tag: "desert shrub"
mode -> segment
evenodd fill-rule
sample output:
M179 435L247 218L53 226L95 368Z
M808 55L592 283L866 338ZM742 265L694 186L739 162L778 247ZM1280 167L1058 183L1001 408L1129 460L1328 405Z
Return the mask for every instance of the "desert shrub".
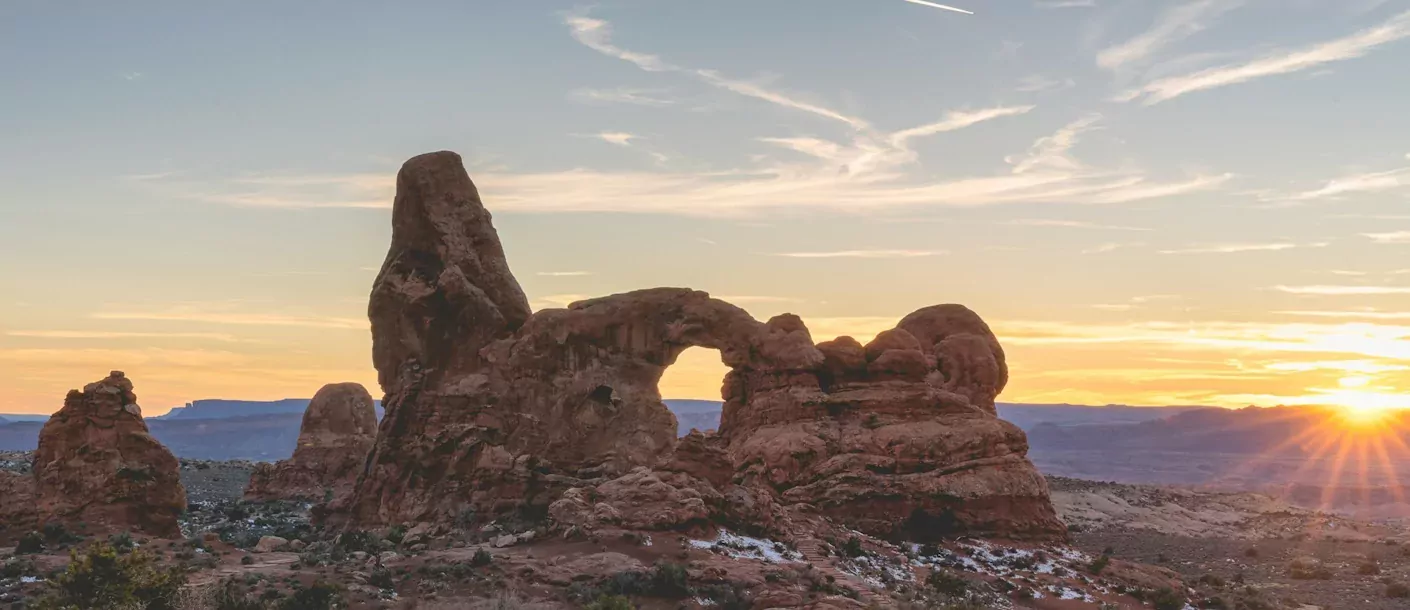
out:
M291 596L282 600L278 606L279 610L338 610L348 607L344 599L342 588L336 585L319 581L309 587L296 590Z
M845 557L854 558L867 554L861 543L860 538L853 536L848 538L846 542L841 547L841 552Z
M57 544L70 544L82 541L82 537L68 530L62 523L51 522L45 524L41 530L45 541Z
M701 586L695 592L697 597L711 602L711 607L723 610L748 610L753 607L753 602L748 596L746 587L738 583L730 582L722 584L714 584Z
M1221 597L1216 596L1208 598L1201 603L1201 607L1207 610L1230 610L1229 604Z
M952 597L962 597L969 591L969 583L965 579L947 571L941 570L934 570L926 577L926 585L937 592Z
M1259 555L1259 550L1255 547L1248 547L1243 553L1245 557L1252 558L1257 558Z
M651 586L650 590L653 595L666 598L683 598L689 595L688 573L685 567L679 564L667 562L662 562L654 566L650 575Z
M1379 564L1374 561L1368 561L1359 565L1357 569L1357 574L1362 575L1378 575L1381 571Z
M83 553L71 551L71 560L67 569L50 582L48 591L35 606L38 610L75 610L95 608L140 608L146 610L171 610L174 606L177 593L185 583L185 573L178 568L159 568L150 554L142 551L121 554L109 544L100 542L91 546Z
M372 571L367 580L368 584L384 590L395 589L395 581L392 572L382 567L378 567Z
M252 565L255 561L252 555L244 555L240 561L242 565Z
M407 529L404 525L396 525L389 530L385 536L385 539L389 542L399 545L403 542Z
M192 609L198 608L214 610L264 610L265 606L258 598L252 597L235 579L229 579L222 582L210 591L210 600L203 606L191 606Z
M471 562L471 566L480 567L488 565L493 561L493 557L489 552L482 548L476 551L472 557Z
M382 539L372 532L352 530L339 535L335 542L335 546L348 553L361 551L371 554L375 554L381 551Z
M1199 583L1216 588L1223 588L1227 583L1223 578L1214 574L1205 574L1199 578Z
M44 536L36 531L31 531L21 537L15 549L15 554L34 554L42 552L45 548Z
M585 610L635 610L635 607L629 599L620 595L602 595L590 603L585 606Z
M0 567L0 579L13 579L34 574L36 569L35 563L31 559L15 557L5 561Z
M1169 587L1163 587L1155 591L1151 598L1152 607L1156 610L1183 610L1186 604L1185 599Z
M1410 586L1398 582L1394 582L1387 585L1385 591L1385 596L1389 598L1394 598L1401 599L1410 598Z
M1294 579L1303 580L1329 580L1334 577L1331 571L1314 560L1304 559L1297 559L1289 564L1289 576Z
M109 536L108 543L120 553L128 552L136 548L136 543L130 533L122 532Z
M1088 571L1094 575L1100 575L1106 568L1109 564L1111 559L1109 555L1104 555L1090 562L1087 567Z

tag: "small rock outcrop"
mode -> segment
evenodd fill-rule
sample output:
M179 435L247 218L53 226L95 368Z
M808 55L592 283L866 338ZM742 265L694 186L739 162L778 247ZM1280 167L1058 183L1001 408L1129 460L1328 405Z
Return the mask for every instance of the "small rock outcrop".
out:
M357 382L326 385L316 393L304 413L296 448L290 459L271 464L267 463L256 465L244 494L245 500L262 501L278 499L309 499L317 501L344 496L350 493L376 439L377 425L374 402L367 390Z
M817 345L825 360L812 380L795 378L786 386L772 385L775 377L754 371L732 371L738 385L759 388L747 402L726 402L719 433L728 448L739 477L773 487L787 504L810 504L828 516L876 537L926 541L963 534L1012 538L1059 538L1065 530L1053 510L1046 482L1027 458L1026 434L995 415L994 400L1008 379L1003 352L987 325L975 313L959 305L941 305L917 311L864 346L847 336Z
M1008 380L1005 359L998 341L979 317L960 305L921 309L866 345L845 337L815 345L804 321L789 313L761 323L736 306L684 288L654 288L594 299L531 314L507 262L490 218L456 154L441 151L408 160L398 177L391 249L373 288L369 310L386 416L355 494L328 514L364 526L450 521L470 514L485 521L507 515L546 515L566 528L679 529L713 522L774 529L788 522L787 507L806 507L873 535L922 540L965 534L1023 538L1058 538L1065 531L1054 515L1045 482L1028 460L1024 432L996 417L993 401ZM676 422L659 396L659 378L683 350L696 346L717 349L730 370L721 389L725 403L719 433L676 438Z
M41 430L33 468L38 512L41 522L81 522L100 530L133 530L160 537L175 537L181 533L176 519L187 508L186 493L179 477L179 463L172 453L149 434L130 381L121 371L114 371L109 377L68 393L62 408L49 419Z

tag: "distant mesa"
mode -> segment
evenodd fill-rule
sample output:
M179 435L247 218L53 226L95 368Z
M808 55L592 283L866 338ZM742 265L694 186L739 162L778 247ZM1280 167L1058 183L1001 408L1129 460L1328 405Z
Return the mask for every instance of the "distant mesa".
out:
M246 500L261 501L298 498L322 501L350 493L366 457L376 439L377 423L373 399L364 387L355 383L328 384L318 391L305 410L296 447L291 458L273 464L265 463L256 466L244 495Z
M172 453L149 434L133 389L133 382L118 370L106 378L69 393L62 408L47 421L41 430L33 468L37 514L39 522L82 523L98 531L135 531L163 537L174 537L180 534L177 518L187 507L186 493L179 478L179 463Z
M677 529L730 521L783 529L806 508L872 535L917 540L964 534L1053 540L1066 535L1052 508L1045 482L1028 460L1026 435L995 415L994 399L1008 380L1002 347L977 314L957 304L922 309L865 347L846 337L815 345L803 320L788 314L760 323L741 308L685 288L655 288L598 298L533 313L509 265L491 219L457 154L442 151L414 157L398 173L391 246L370 298L374 361L385 396L386 417L353 496L331 508L330 518L366 527L450 521L466 513L488 521L502 516L546 513L568 533L613 527ZM677 438L678 419L663 405L657 385L664 369L692 345L717 349L728 367L719 432Z

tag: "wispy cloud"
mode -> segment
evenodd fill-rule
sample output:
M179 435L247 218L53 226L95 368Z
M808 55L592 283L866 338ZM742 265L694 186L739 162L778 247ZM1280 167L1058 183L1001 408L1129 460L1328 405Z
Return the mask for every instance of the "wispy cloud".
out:
M1377 243L1384 244L1401 244L1410 243L1410 231L1393 231L1395 232L1372 233L1363 234L1363 236L1371 239Z
M1029 104L1023 106L1004 106L974 110L953 111L937 122L895 132L890 135L891 142L894 146L903 147L907 140L917 137L929 136L941 133L963 129L984 122L999 118L1025 114L1037 107Z
M1282 199L1289 201L1301 202L1328 199L1339 199L1349 195L1384 192L1410 188L1410 167L1395 170L1354 174L1336 178L1328 181L1321 187L1282 198L1274 197L1266 198L1272 200Z
M1014 173L1021 174L1037 169L1056 171L1075 171L1083 169L1083 165L1077 161L1069 154L1082 134L1094 128L1101 119L1101 115L1089 115L1066 125L1053 134L1035 141L1026 155L1011 157L1009 162L1014 164Z
M589 271L548 271L544 272L537 272L535 275L543 277L581 277L594 275L594 273Z
M1384 320L1410 320L1410 312L1390 312L1370 310L1351 310L1339 311L1317 310L1289 310L1285 311L1275 311L1274 314L1321 318Z
M951 6L936 3L925 0L905 0L906 2L959 13L972 15L973 13L970 11Z
M1056 219L1018 219L1007 222L1006 224L1022 226L1055 227L1082 229L1128 231L1151 231L1151 228L1120 225L1115 225L1080 221Z
M1192 73L1157 79L1139 87L1125 92L1117 97L1118 101L1140 101L1146 105L1154 105L1187 94L1246 82L1266 77L1294 73L1364 56L1377 48L1403 39L1410 35L1410 12L1403 12L1381 24L1345 37L1299 49L1271 53L1260 58L1242 63L1219 66Z
M1016 91L1027 93L1033 93L1052 90L1069 89L1076 86L1076 81L1070 78L1060 80L1041 75L1036 74L1023 77L1015 88Z
M1084 249L1081 254L1098 254L1109 253L1123 248L1140 247L1146 244L1143 242L1128 242L1124 243L1112 242L1097 245L1091 248Z
M854 250L832 251L776 253L773 255L782 257L811 259L834 258L867 258L871 259L890 258L914 258L936 256L946 254L946 251L918 250Z
M584 88L574 90L569 94L572 99L588 103L611 104L624 104L653 107L665 107L675 105L677 101L663 97L662 92L655 90L625 88L607 89Z
M1272 289L1285 293L1303 295L1342 296L1365 295L1387 295L1410 294L1410 287L1398 286L1350 285L1321 285L1293 286L1279 285Z
M610 144L626 147L631 145L632 141L640 138L637 135L624 132L601 132L590 136L601 140Z
M1090 8L1096 8L1097 4L1096 0L1035 0L1035 6L1039 8L1048 9Z
M138 320L252 326L278 326L364 330L370 326L367 319L306 315L293 315L270 313L224 311L196 306L178 306L167 309L152 311L110 311L91 314L90 318L106 320Z
M727 295L714 297L727 302L737 304L760 303L794 303L801 302L801 299L786 297L754 295Z
M1119 70L1128 66L1141 63L1157 52L1179 41L1189 37L1207 28L1210 21L1242 4L1242 0L1197 0L1169 7L1158 16L1150 29L1131 39L1103 50L1097 56L1097 65L1108 70Z
M552 308L566 308L572 303L589 299L590 295L576 294L557 294L553 295L546 295L532 300L530 304L533 309L538 310Z
M86 331L60 330L19 330L6 332L6 336L29 338L72 340L105 340L128 339L191 339L224 342L240 342L238 338L232 335L217 333L172 333L150 332Z
M1207 254L1279 251L1300 248L1311 248L1326 247L1330 243L1322 242L1303 244L1291 242L1274 242L1272 243L1243 243L1199 245L1181 249L1160 250L1161 254Z

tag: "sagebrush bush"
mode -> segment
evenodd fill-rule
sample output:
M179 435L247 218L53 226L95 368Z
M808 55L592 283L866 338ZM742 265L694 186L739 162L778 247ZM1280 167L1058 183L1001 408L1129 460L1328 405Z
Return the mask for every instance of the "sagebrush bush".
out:
M146 610L174 610L178 593L186 581L185 572L178 568L163 568L157 565L154 557L145 551L137 550L123 554L107 542L97 542L81 553L76 549L70 552L70 563L65 571L50 581L48 590L33 607L39 610L83 610L99 608L140 608Z

